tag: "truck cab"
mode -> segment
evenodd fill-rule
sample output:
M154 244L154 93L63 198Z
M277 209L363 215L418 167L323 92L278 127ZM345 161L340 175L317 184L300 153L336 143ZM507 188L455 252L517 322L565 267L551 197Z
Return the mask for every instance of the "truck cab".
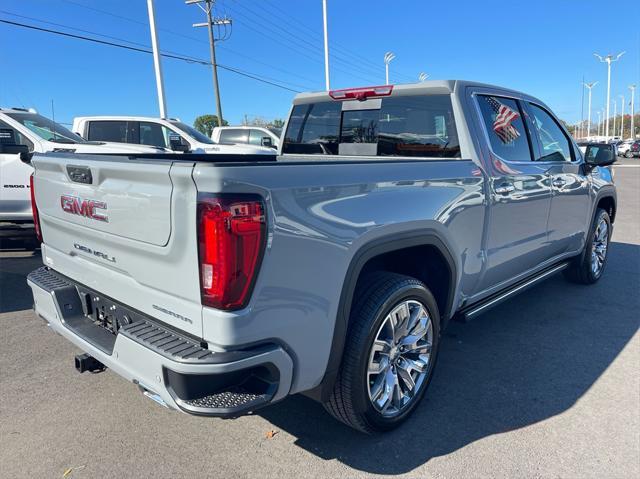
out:
M277 149L280 144L280 140L282 133L282 129L274 127L248 126L243 125L241 126L226 126L213 128L211 138L214 142L221 143L227 143L248 144L269 147Z
M166 148L175 151L212 154L257 154L274 155L273 149L255 145L216 142L191 126L177 119L134 116L88 116L75 118L73 124L73 131L87 140L96 141L115 141L124 143L156 146Z

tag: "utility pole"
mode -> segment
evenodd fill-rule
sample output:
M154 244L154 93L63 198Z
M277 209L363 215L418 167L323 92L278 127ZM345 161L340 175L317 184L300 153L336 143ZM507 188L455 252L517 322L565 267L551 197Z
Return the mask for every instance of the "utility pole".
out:
M621 108L622 106L621 113L621 119L620 136L621 140L624 140L624 107L625 99L624 95L620 95L621 101Z
M606 113L605 141L608 141L609 129L610 102L610 95L611 73L611 63L618 61L625 52L624 51L615 56L611 54L603 57L594 52L594 56L599 59L600 62L607 63L607 90Z
M389 85L389 63L395 58L395 54L391 52L387 52L384 56L385 69L386 77L386 84Z
M632 84L627 87L631 90L631 139L635 140L635 129L634 120L635 122L634 116L635 114L634 95L636 87L636 84Z
M160 56L159 42L157 37L155 17L154 0L147 0L148 13L154 62L154 67L156 79L157 92L160 114L161 118L167 118L167 113L166 104Z
M329 62L328 38L327 15L327 0L322 0L323 14L323 19L324 41L324 50L325 72L325 86L327 91L331 90L330 89Z
M583 83L584 85L588 90L588 109L587 132L587 137L590 137L591 133L591 108L592 92L592 88L599 82L591 82L589 83Z
M599 110L598 112L597 110L598 118L597 135L598 137L601 136L601 125L602 121L601 120L601 111Z
M223 126L223 118L220 95L215 48L215 42L226 40L230 35L230 31L227 36L227 26L232 26L232 21L229 17L217 18L213 18L213 7L216 0L185 0L186 5L196 4L205 12L207 21L203 23L195 23L192 27L207 27L209 36L210 49L210 53L212 68L213 83L216 106L216 115L218 119L218 126ZM223 37L216 39L213 28L214 26L219 27L224 27L225 33Z

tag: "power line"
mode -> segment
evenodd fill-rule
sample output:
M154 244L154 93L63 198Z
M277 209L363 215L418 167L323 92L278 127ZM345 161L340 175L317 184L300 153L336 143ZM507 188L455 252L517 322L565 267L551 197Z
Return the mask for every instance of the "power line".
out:
M0 23L7 24L33 30L100 44L143 53L152 54L152 50L98 39L40 27L12 21L0 19ZM262 78L254 74L244 72L233 67L217 64L218 67L248 78L286 90L297 93L301 92L285 86ZM211 66L211 63L205 60L164 52L161 56L174 59L207 66Z
M292 19L291 12L286 12L270 0L266 0L272 8L280 12L278 19L279 22L289 27L305 34L310 33L321 41L322 37L321 32L314 30L310 27L298 19L295 23L286 19ZM377 72L381 69L380 65L367 58L362 55L351 52L348 48L332 39L331 48L335 55L336 53L350 57L364 64ZM395 75L407 79L412 82L416 81L413 77L405 74L400 74L396 73ZM257 3L261 8L269 13L265 7L264 3Z
M220 49L241 57L274 70L312 82L316 82L317 80L312 79L271 64L262 61L221 44L216 46ZM58 0L63 2L126 21L137 24L147 26L147 22L121 15L105 10L100 9L70 0ZM164 28L158 28L158 30L173 35L202 44L208 44L208 42L192 36L187 35ZM21 16L21 17L30 19L47 24L51 24L73 30L80 31L87 33L92 33L87 31L45 21L29 17ZM282 82L302 88L306 90L313 90L314 88L307 85L303 85L290 82ZM134 44L143 45L136 42L121 39L119 40ZM99 36L103 36L107 38L116 38L108 35L94 34ZM6 14L20 16L9 12L3 12Z

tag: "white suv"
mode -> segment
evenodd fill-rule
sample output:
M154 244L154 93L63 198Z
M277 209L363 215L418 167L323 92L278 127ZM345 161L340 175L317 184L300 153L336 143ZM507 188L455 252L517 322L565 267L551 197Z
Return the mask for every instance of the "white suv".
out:
M169 119L150 117L128 116L92 116L75 118L73 124L73 131L89 140L110 141L157 146L166 148L176 151L189 151L195 153L228 154L274 154L273 149L260 146L227 144L218 144L194 128L176 119Z

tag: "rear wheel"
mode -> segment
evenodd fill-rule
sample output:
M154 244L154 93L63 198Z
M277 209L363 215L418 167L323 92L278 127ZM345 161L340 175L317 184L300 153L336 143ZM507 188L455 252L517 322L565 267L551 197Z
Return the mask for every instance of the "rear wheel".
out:
M596 213L583 254L576 258L565 271L565 276L571 281L583 284L590 284L594 283L601 277L605 267L608 255L609 245L611 234L611 224L609 215L606 210L599 208Z
M627 150L624 154L625 158L631 158L633 157L633 153L629 150Z
M335 417L346 424L365 433L390 430L398 426L410 416L423 396L432 376L438 351L440 317L435 299L423 283L413 278L392 273L376 273L374 277L368 278L367 284L355 298L345 350L340 372L329 401L325 404L325 408Z

